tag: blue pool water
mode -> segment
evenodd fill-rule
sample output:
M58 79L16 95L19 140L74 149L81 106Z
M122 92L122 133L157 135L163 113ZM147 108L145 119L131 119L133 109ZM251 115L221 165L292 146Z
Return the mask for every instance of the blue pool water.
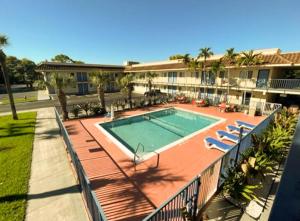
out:
M133 153L134 153L139 143L143 144L145 148L145 152L152 152L193 133L206 127L220 120L217 119L172 108L170 109L153 112L142 115L100 124L101 126L128 149Z

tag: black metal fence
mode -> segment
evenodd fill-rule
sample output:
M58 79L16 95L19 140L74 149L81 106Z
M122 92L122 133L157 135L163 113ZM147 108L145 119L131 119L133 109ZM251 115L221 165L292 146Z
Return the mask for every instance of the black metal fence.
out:
M197 205L199 192L200 182L200 177L196 177L180 190L172 197L164 203L152 213L150 215L143 219L143 221L151 221L168 220L184 221L190 219L194 220L197 214Z
M219 186L223 183L222 174L224 175L226 170L230 167L234 166L231 159L235 159L240 153L245 151L247 148L251 147L251 133L260 134L269 124L274 117L275 113L281 109L281 105L275 104L267 103L264 113L268 115L265 119L252 130L248 135L243 137L241 141L239 153L237 150L238 145L236 145L224 155L219 158L181 189L172 197L164 203L142 221L163 220L173 220L184 221L189 219L193 219L197 216L197 211L201 209L213 195L217 190ZM90 183L84 171L76 153L74 150L67 132L60 118L58 111L55 108L56 119L59 125L62 135L72 159L72 163L74 164L87 205L92 218L96 221L105 221L107 220L103 211L94 193L91 188Z
M240 161L240 153L242 153L252 145L251 134L261 134L268 126L277 112L281 109L281 105L275 104L270 109L269 107L270 114L248 134L241 139L239 152L237 143L231 150L213 162L188 184L172 197L164 203L151 214L142 221L157 220L187 220L187 217L184 217L182 212L185 208L189 214L189 218L195 218L197 211L201 210L210 199L213 196L224 181L223 177L222 175L226 176L227 169L234 166L233 162L236 157ZM186 201L184 197L188 197Z
M74 150L67 131L62 122L60 116L58 112L55 107L54 111L55 109L56 120L59 126L60 130L60 132L63 138L67 148L67 150L71 157L71 160L77 174L81 190L84 196L87 208L88 208L90 215L93 221L106 221L107 219L102 208L98 201L94 192L91 187L90 182L85 173L81 163L78 157L76 152Z

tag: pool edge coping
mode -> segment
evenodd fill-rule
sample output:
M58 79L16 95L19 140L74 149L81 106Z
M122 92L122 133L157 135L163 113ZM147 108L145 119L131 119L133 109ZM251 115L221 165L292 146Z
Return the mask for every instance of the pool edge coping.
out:
M215 116L207 114L189 110L182 108L172 106L170 107L164 108L160 108L157 110L150 111L130 116L126 116L122 118L116 120L116 121L139 116L144 115L150 113L156 112L169 109L176 109L207 117L214 118L212 119L217 119L218 121L210 125L192 133L180 139L166 145L162 147L155 151L149 152L143 155L138 157L139 160L136 161L136 163L140 163L149 159L175 146L186 141L191 138L217 125L226 121L228 119L224 118ZM118 140L100 125L105 123L112 122L113 121L107 121L103 122L97 122L93 124L108 138L126 155L133 161L135 157L135 154L130 151L127 147Z

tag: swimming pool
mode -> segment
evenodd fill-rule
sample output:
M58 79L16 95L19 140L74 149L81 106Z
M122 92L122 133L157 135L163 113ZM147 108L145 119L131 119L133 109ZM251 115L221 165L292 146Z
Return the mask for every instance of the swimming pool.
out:
M159 153L170 147L185 140L194 135L220 122L221 119L214 117L175 108L160 110L144 114L113 121L104 123L97 123L96 126L108 136L110 137L113 142L125 152L128 156L133 157L138 145L144 146L144 150L139 150L138 154L143 156L143 160L152 156L154 152Z

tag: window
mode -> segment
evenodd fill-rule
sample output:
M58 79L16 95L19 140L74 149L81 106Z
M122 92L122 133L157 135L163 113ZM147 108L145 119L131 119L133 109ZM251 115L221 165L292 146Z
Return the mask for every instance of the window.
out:
M219 78L223 79L224 77L225 79L225 72L223 71L222 70L219 74Z
M165 71L164 76L165 77L167 77L167 73Z
M182 77L183 77L183 72L180 72L179 76Z
M253 73L253 71L244 71L244 70L240 72L240 78L243 79L252 79Z
M195 75L196 78L199 78L199 72L196 72Z
M248 77L248 79L252 79L253 73L253 71L248 71L247 79Z
M80 82L86 82L87 80L87 73L85 72L77 72L77 81Z
M245 73L246 72L242 70L240 73L239 77L240 79L244 79L246 75Z

